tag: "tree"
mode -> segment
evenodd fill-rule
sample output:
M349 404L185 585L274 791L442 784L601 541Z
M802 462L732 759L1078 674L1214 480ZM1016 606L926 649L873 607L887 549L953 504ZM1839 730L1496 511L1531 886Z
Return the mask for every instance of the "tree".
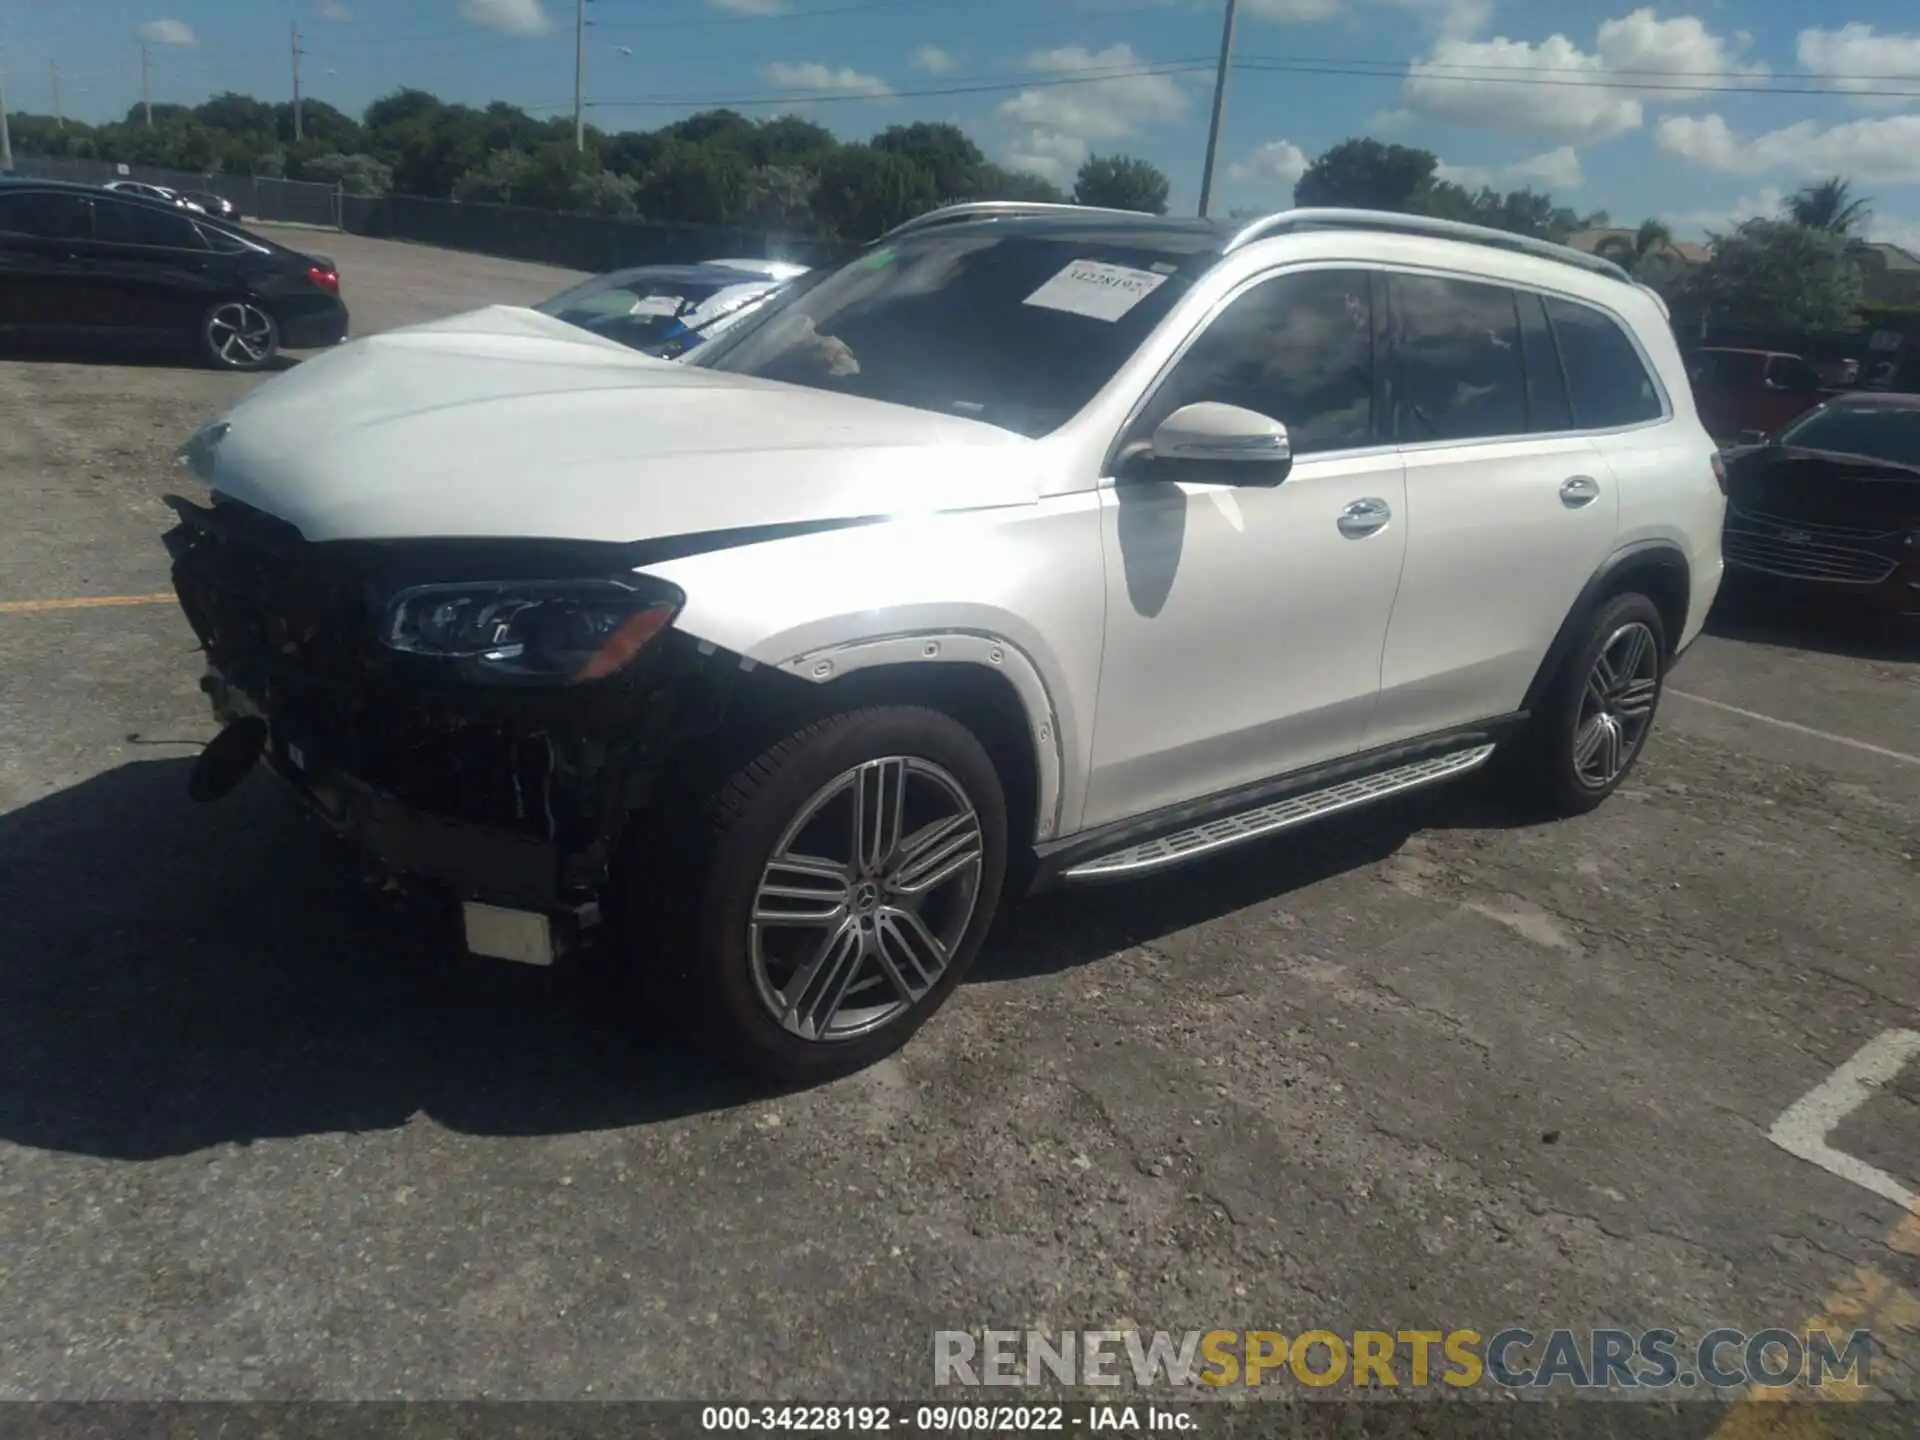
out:
M957 126L942 122L917 122L887 127L871 140L872 149L901 156L917 165L931 177L942 203L975 197L979 174L986 161L979 147Z
M394 178L390 168L370 155L334 153L320 156L308 161L302 166L303 178L312 181L339 185L347 195L376 196L390 193Z
M604 217L627 217L636 214L639 184L634 178L603 170L576 174L569 187L567 209Z
M669 141L640 181L637 196L640 212L650 219L722 226L734 220L747 200L750 170L740 153L714 144Z
M484 163L461 174L452 186L451 193L453 199L463 202L509 204L514 203L516 194L523 194L532 164L531 157L516 148L494 152Z
M1124 155L1096 156L1084 162L1076 177L1072 199L1078 204L1162 214L1166 212L1170 187L1167 177L1149 162Z
M763 165L754 170L749 178L743 207L738 217L741 222L769 230L794 231L812 229L814 215L812 204L819 180L813 172L797 165Z
M1069 197L1057 186L1040 176L1027 171L1009 170L991 163L978 166L969 199L986 201L993 200L1019 201L1033 203L1065 203Z
M1854 195L1850 179L1835 176L1804 188L1786 200L1782 208L1783 218L1802 227L1839 235L1850 235L1871 218L1870 199Z
M1780 220L1757 218L1742 223L1730 234L1710 236L1713 254L1697 274L1694 289L1708 317L1734 320L1745 326L1801 331L1843 330L1852 323L1863 293L1862 276L1844 235Z
M1294 190L1295 204L1304 207L1345 207L1408 211L1424 187L1432 188L1439 160L1430 152L1359 136L1341 142L1311 161ZM1460 186L1451 187L1463 195L1467 193Z
M937 206L940 198L932 177L917 164L900 155L862 145L847 145L822 164L814 208L827 228L842 239L866 242L912 217Z
M765 121L753 133L746 152L755 165L765 167L814 166L838 149L841 143L831 131L815 122L796 116L782 116Z
M1608 235L1595 245L1595 253L1618 264L1630 274L1643 278L1671 263L1674 254L1673 237L1668 227L1658 219L1648 218L1633 235Z

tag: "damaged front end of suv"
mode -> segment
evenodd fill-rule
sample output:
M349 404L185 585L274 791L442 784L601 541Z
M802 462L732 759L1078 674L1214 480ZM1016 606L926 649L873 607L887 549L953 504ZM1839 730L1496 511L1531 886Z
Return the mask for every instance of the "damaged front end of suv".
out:
M196 799L217 799L263 762L386 878L423 882L462 900L468 949L501 958L548 964L600 920L600 901L630 816L645 810L668 764L691 738L719 728L743 662L671 628L685 598L670 584L635 572L636 547L582 542L500 541L307 541L291 525L216 493L210 505L168 497L180 521L165 536L178 598L207 656L203 685L224 731L204 752L190 785Z

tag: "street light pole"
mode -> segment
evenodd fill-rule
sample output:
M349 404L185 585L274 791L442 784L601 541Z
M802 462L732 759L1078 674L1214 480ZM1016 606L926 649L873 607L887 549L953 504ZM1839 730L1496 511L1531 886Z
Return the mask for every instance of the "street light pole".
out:
M149 45L143 44L141 48L142 100L145 127L149 130L153 128L150 75L151 67L151 53Z
M303 138L303 121L300 76L300 61L302 53L298 23L294 21L291 30L292 95L294 140L298 144Z
M0 69L0 173L11 172L13 165L10 134L5 93L4 71Z
M57 129L64 130L64 120L59 87L59 74L57 62L52 62L50 66L50 70L53 110Z
M1210 126L1207 141L1197 214L1203 219L1208 216L1212 195L1219 142L1223 126L1226 94L1236 19L1237 0L1226 0L1225 12Z
M576 0L576 54L574 110L576 150L584 152L584 104L586 0Z

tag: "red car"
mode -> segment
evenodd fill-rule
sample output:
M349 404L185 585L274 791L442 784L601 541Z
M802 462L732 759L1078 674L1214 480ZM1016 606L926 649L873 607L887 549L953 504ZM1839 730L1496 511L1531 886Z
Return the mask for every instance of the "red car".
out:
M1819 372L1799 355L1750 349L1707 347L1691 352L1687 361L1699 415L1708 432L1722 445L1753 440L1773 434L1820 402L1826 389Z

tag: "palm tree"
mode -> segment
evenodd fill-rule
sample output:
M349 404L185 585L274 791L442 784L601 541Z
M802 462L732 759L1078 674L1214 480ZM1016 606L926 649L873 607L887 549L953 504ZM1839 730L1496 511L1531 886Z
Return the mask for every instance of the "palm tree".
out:
M1851 182L1847 177L1835 176L1803 189L1785 201L1782 213L1793 223L1803 227L1838 235L1849 235L1871 217L1870 199L1854 195Z
M1595 253L1618 264L1631 274L1639 275L1649 264L1672 256L1673 238L1668 227L1658 219L1644 220L1634 235L1617 234L1606 236L1595 246Z

